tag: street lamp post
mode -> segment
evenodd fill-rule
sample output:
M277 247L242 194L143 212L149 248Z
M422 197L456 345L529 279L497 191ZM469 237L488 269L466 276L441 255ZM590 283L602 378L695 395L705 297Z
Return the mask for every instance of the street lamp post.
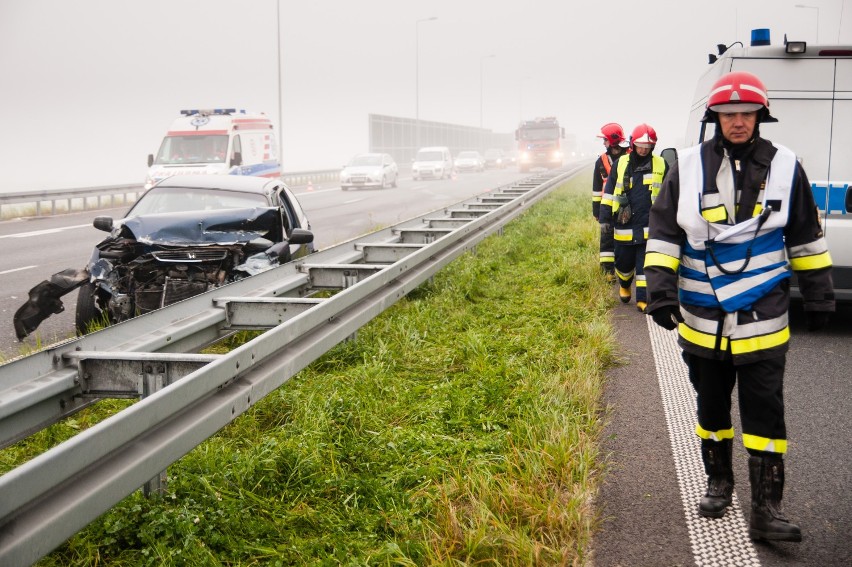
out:
M416 138L416 142L415 153L420 144L420 130L419 107L419 23L437 20L438 18L433 16L433 17L422 19L416 21L416 62L415 66L416 70L415 105Z
M277 59L278 81L278 108L279 120L278 159L280 165L282 163L283 149L283 134L284 130L283 117L282 94L281 45L280 0L276 0L276 7L277 41ZM280 169L279 176L283 173Z
M819 44L819 26L820 14L818 6L813 6L800 4L796 4L794 7L798 8L809 9L815 9L817 16L817 36L816 43Z
M496 56L494 53L489 55L483 56L480 59L480 119L479 123L480 133L480 146L482 146L482 140L484 135L483 128L483 69L485 60L491 58L495 58ZM481 150L485 148L480 147Z

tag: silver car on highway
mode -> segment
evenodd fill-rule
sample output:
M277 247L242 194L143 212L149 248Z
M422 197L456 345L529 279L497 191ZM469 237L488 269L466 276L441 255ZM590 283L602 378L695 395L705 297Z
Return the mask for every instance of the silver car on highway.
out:
M377 153L363 153L353 157L340 173L340 182L342 191L359 187L369 187L376 188L397 187L398 173L398 167L395 161L389 154Z

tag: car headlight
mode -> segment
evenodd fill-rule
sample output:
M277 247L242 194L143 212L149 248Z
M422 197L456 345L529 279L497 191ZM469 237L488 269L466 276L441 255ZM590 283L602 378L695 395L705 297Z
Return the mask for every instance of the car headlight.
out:
M560 159L563 157L563 153L560 151L555 151L553 155L555 159Z

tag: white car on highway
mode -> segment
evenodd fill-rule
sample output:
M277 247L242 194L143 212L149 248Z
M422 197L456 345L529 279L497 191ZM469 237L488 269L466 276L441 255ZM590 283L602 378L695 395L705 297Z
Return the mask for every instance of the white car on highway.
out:
M389 154L375 153L363 153L353 157L340 173L340 182L342 190L359 187L372 187L376 188L397 187L398 171L398 166Z

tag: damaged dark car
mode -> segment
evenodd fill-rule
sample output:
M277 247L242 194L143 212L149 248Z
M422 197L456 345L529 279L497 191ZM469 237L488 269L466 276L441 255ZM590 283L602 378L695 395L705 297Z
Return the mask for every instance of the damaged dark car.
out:
M30 289L28 301L15 313L13 321L17 338L21 340L30 334L49 316L65 310L60 298L79 287L75 322L78 333L88 332L95 325L101 326L116 323L199 294L211 289L267 270L313 252L313 234L306 216L295 196L280 180L243 176L186 175L165 179L145 193L131 208L123 219L96 217L92 224L111 235L97 245L85 269L66 269Z

